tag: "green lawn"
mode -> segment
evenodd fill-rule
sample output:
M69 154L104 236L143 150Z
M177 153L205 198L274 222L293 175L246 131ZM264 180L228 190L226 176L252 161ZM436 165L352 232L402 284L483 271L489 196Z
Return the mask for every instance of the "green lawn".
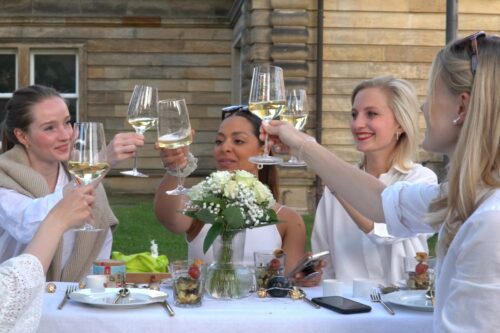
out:
M119 251L125 254L129 254L149 251L150 247L150 241L154 239L158 244L159 252L168 256L169 260L182 259L187 259L187 247L184 235L177 235L170 232L163 227L156 219L153 212L153 196L111 196L109 199L113 210L120 222L119 226L114 234L113 251ZM305 221L308 238L307 249L310 250L310 239L313 223L313 215L303 215ZM436 237L429 238L429 243L430 255L434 256Z
M172 233L167 230L157 221L153 211L153 196L110 196L109 200L113 210L120 222L119 226L114 234L113 251L117 251L127 254L149 251L150 247L150 241L154 239L158 244L159 254L166 254L169 260L182 259L187 259L187 247L184 235L177 235ZM313 217L305 214L304 218L308 234L308 249L310 249L310 233L312 229Z

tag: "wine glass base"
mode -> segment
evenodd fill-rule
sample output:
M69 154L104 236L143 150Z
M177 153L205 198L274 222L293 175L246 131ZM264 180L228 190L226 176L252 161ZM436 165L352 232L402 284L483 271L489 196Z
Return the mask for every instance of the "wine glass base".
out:
M92 225L88 223L84 223L86 224L82 226L83 227L72 229L76 232L98 232L104 229L99 228L96 228Z
M249 158L249 160L250 162L256 164L270 165L274 165L283 163L283 159L278 157L270 156L253 156Z
M280 162L280 166L283 167L305 167L308 165L305 162L301 161L289 161L281 163Z
M178 187L172 190L169 190L165 192L168 195L172 195L176 196L181 195L186 195L188 194L190 190L189 188L182 187Z
M140 177L144 178L148 178L149 176L140 172L136 170L129 170L125 171L121 171L120 173L128 176Z

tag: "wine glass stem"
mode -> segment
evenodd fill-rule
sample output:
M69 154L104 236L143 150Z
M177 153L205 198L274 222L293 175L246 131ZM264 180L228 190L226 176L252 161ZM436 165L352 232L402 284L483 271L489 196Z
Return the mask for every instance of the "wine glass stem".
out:
M179 166L176 166L177 176L177 188L183 188L183 181L181 176L181 172Z
M134 162L133 171L136 172L137 172L137 157L138 153L137 150L134 158Z
M270 155L268 153L268 135L266 132L265 136L264 147L264 151L263 155L266 156Z

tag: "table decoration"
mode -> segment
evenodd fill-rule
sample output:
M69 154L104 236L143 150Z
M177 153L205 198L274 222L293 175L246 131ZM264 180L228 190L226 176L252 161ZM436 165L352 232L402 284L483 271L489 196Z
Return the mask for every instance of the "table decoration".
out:
M245 171L217 171L192 188L188 195L189 201L183 214L212 225L204 239L203 250L206 253L213 243L213 248L215 261L208 267L205 288L208 294L214 298L225 299L241 298L248 295L253 286L253 273L248 267L241 265L243 254L245 235L245 229L270 225L278 222L276 214L272 208L275 203L271 191L252 174Z
M203 284L204 274L202 265L203 261L199 259L194 260L182 260L171 262L170 269L173 279L174 305L181 307L196 307L201 306L203 295Z

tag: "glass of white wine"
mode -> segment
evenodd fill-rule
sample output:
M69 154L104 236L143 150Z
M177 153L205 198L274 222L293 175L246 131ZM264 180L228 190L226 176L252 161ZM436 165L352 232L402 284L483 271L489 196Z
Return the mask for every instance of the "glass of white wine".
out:
M74 125L73 138L73 142L68 163L68 171L76 178L78 182L84 185L88 185L93 181L104 175L108 171L110 167L107 161L106 148L106 143L104 129L102 123L90 122L81 122ZM94 228L91 224L87 223L79 230L84 231L98 231L103 230Z
M134 88L128 109L128 122L134 129L137 134L142 134L150 128L156 126L158 118L158 92L157 88L144 85L136 85ZM134 166L132 170L122 171L121 173L125 175L139 177L148 177L148 176L138 171L137 166L137 151L134 160Z
M308 115L307 93L305 89L288 89L286 97L287 102L287 106L285 111L280 116L281 120L291 123L297 130L302 130L306 124ZM289 160L280 164L280 166L291 167L300 167L307 166L305 162L300 160L296 157L292 155Z
M158 122L158 133L157 146L161 148L171 149L175 149L190 145L193 139L188 110L184 99L170 99L166 100L162 100L158 102L159 115ZM169 195L183 195L188 193L189 189L183 186L183 180L180 174L180 169L177 165L177 188L165 192Z
M285 110L285 90L283 76L283 71L280 67L272 66L259 66L254 68L251 85L249 100L249 110L266 122L275 119L279 119L280 114ZM268 150L268 136L266 133L263 155L250 157L249 161L255 164L261 164L269 165L283 163L282 159L278 157L270 156Z

